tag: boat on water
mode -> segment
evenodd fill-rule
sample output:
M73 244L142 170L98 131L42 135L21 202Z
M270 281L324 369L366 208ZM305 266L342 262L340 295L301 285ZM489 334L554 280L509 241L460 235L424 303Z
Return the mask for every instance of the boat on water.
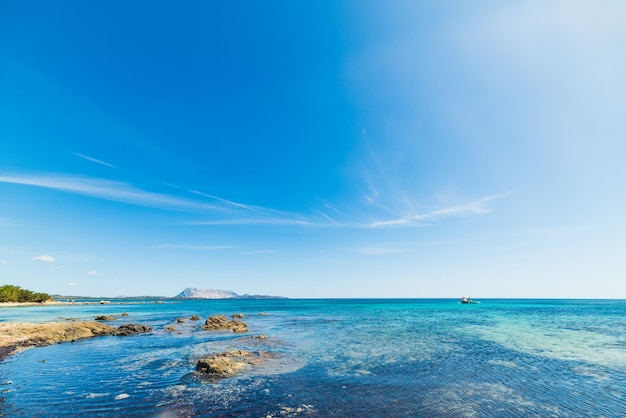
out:
M464 304L478 304L481 302L479 301L473 301L471 297L466 296L462 296L460 299L459 303Z

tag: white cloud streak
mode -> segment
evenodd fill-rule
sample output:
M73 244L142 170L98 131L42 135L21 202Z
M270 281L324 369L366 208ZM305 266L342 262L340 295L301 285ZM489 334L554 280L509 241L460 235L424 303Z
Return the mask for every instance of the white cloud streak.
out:
M95 158L78 153L72 153L75 155L85 160L98 164L111 168L118 169L118 167L114 165L101 160L95 159Z
M183 197L147 191L126 183L95 178L53 174L44 175L0 175L0 183L11 183L39 187L139 206L177 211L206 213L211 215L212 219L205 221L190 222L184 223L190 225L220 226L273 226L323 228L391 228L428 226L444 217L463 217L490 213L487 203L507 194L493 195L468 203L440 209L424 213L411 213L391 219L370 221L366 223L353 220L359 218L344 211L340 211L325 203L324 207L332 211L342 219L336 219L323 212L313 211L308 215L271 209L258 206L242 204L194 190L188 191L194 195L212 199L215 203L208 203ZM210 250L215 248L208 246L188 246L187 248ZM394 212L382 206L383 211L390 214Z
M506 196L509 193L505 193L490 196L468 203L423 213L414 213L395 219L383 221L378 221L365 225L366 228L401 227L406 227L425 226L444 217L465 217L475 215L482 215L490 213L490 209L486 205L487 202Z
M38 255L40 256L33 257L32 260L35 261L43 262L52 263L56 262L56 258L53 257L49 255Z
M278 252L277 250L251 250L253 251L248 251L241 253L244 254L248 255L263 254L274 254Z
M182 244L165 244L161 245L155 246L155 248L166 249L184 249L202 251L211 251L231 249L235 248L239 248L239 246L231 245L204 245Z
M27 185L57 190L71 193L140 206L173 210L224 210L220 207L201 203L190 200L168 195L151 192L137 188L129 184L115 181L74 176L48 174L46 175L20 176L14 175L0 175L0 182Z
M364 255L372 255L376 256L385 255L405 253L411 252L410 250L382 247L365 247L363 248L352 249L352 252Z
M96 276L98 275L97 271L93 270L89 271L86 273L92 276Z

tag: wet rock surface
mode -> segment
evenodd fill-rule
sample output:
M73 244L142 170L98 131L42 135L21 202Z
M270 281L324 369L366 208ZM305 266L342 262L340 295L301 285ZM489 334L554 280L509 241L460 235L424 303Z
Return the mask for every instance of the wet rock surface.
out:
M267 358L272 357L272 355L263 351L251 352L240 350L236 350L207 356L200 359L196 366L196 371L203 375L219 378L224 378L232 376L242 369L261 364Z
M238 319L229 320L223 315L216 315L208 318L202 327L202 329L207 330L230 330L234 332L240 333L248 331L247 326L244 322L237 320Z
M153 331L152 327L146 325L132 324L125 324L120 326L116 329L110 332L109 335L118 336L127 336L148 333Z
M113 316L109 315L99 315L101 316L96 316L95 319L97 321L109 321L117 319Z
M82 321L80 322L52 322L39 324L14 322L0 323L0 359L24 348L50 345L55 343L64 342L71 342L79 339L107 335L116 328L93 321Z

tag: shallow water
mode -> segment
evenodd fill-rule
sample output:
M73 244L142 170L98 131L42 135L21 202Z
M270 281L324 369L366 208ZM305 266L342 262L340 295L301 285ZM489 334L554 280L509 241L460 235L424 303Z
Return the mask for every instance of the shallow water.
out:
M44 321L67 317L92 320L95 315L130 313L112 324L134 322L154 326L154 333L130 337L103 337L27 350L0 362L0 382L3 390L0 413L6 416L143 416L166 417L191 416L365 416L492 417L509 416L591 416L626 417L626 301L485 300L479 305L459 305L456 300L223 300L127 305L96 305L13 308L0 309L0 320ZM231 349L264 350L279 356L229 379L214 381L193 374L199 357ZM213 333L197 329L202 321L177 324L174 319L194 315L232 314L242 312L251 331L245 334ZM250 335L267 334L267 340L250 339ZM174 333L164 330L169 324L178 329Z

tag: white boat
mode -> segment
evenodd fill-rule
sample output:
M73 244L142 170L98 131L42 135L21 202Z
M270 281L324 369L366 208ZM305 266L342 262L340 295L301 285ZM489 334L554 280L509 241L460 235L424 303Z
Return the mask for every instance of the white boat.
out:
M477 301L473 301L471 297L462 296L460 299L459 303L464 304L478 304L481 302Z

